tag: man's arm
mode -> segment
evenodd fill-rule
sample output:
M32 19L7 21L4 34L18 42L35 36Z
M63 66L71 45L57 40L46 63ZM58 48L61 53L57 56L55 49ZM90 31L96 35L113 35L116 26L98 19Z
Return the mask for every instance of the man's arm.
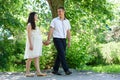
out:
M54 29L55 28L50 27L50 29L48 33L48 37L46 42L45 43L46 45L50 44L50 40L52 36Z
M71 34L70 30L71 29L67 30L67 34L68 42L68 47L70 47L71 43Z

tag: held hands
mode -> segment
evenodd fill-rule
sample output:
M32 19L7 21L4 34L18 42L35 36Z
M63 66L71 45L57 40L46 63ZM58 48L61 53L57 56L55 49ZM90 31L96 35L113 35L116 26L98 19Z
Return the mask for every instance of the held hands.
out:
M50 44L50 41L48 40L42 43L45 45L46 45L46 46Z
M48 40L42 43L45 45L46 45L46 46L50 44L50 41ZM32 52L33 49L33 45L31 44L29 48Z
M48 44L49 46L50 42L49 40L45 41L42 43L47 46ZM72 43L68 42L68 48L70 48L71 44Z

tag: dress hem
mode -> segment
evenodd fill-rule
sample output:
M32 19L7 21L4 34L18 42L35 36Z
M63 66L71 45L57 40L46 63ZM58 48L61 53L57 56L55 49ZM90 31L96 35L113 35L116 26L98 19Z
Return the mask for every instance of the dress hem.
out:
M40 55L35 57L31 57L32 59L37 57L39 57L43 55ZM24 58L24 59L28 59L28 58ZM30 57L29 57L30 58Z

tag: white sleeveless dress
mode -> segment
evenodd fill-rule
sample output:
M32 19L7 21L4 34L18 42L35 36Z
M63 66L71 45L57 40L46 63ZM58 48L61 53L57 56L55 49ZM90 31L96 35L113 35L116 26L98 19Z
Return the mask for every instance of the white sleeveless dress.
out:
M26 43L25 52L24 59L33 58L34 58L38 57L42 55L42 40L41 33L38 27L37 26L35 30L32 30L31 35L31 41L33 46L33 50L31 50L29 49L29 45L28 34L27 37Z

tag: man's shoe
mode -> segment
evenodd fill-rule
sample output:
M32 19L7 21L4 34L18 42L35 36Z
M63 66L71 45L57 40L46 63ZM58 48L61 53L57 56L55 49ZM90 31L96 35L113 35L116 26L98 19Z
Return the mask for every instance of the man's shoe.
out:
M73 73L69 71L68 71L64 73L67 75L69 75Z
M58 75L63 75L59 73L60 72L52 71L53 74Z

